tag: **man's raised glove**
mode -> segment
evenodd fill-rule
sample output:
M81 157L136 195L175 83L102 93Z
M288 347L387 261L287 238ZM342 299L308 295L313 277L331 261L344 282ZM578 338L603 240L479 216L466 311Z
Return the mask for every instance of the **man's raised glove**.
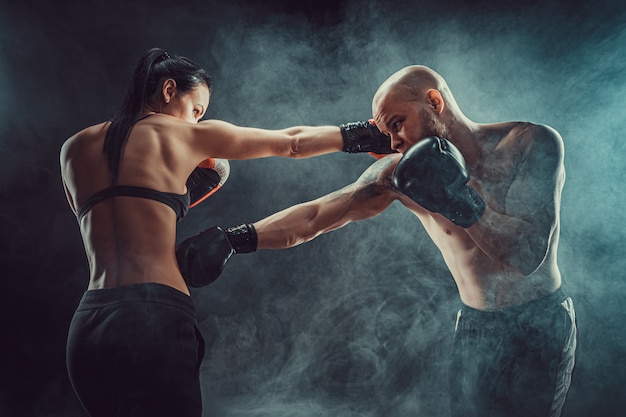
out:
M484 212L486 205L477 192L468 184L469 178L464 158L458 149L447 140L436 137L428 137L421 140L414 145L403 155L395 169L392 178L393 185L402 193L431 212L439 213L454 223L465 228L470 227L478 221Z

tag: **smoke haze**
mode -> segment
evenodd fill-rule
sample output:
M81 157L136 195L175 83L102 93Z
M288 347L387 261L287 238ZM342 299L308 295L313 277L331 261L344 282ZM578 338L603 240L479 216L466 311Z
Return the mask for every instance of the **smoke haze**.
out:
M380 83L398 69L411 64L424 64L443 74L464 114L478 123L524 120L551 125L564 137L567 177L561 209L560 268L577 309L580 337L576 368L564 416L618 416L626 402L622 391L626 381L626 316L622 305L626 288L625 236L622 205L626 204L624 134L626 127L626 7L619 2L535 1L520 2L372 0L305 3L285 0L268 2L189 0L180 5L160 0L92 2L73 0L45 5L29 0L0 7L0 218L2 222L2 323L7 361L0 379L0 414L8 416L84 416L66 376L64 352L68 323L87 283L88 268L75 218L67 207L59 175L58 152L63 141L78 130L111 117L121 101L134 64L143 51L154 46L194 59L212 74L215 86L207 116L243 125L276 129L296 125L337 124L371 118L371 99ZM414 216L397 204L373 219L350 225L296 248L234 256L217 283L192 293L207 346L202 369L204 417L327 416L447 416L447 355L459 302L457 290L438 252ZM231 162L231 176L221 191L191 212L179 225L179 240L212 225L230 226L255 221L286 207L318 197L353 182L374 160L367 155L334 154L303 160L267 159Z

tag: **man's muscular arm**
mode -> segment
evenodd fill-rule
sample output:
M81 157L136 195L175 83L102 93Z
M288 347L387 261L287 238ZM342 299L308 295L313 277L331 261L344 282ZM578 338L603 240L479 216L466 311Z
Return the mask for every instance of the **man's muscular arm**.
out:
M314 200L296 205L276 213L264 219L254 223L258 238L258 249L280 249L292 247L311 240L320 235L340 228L351 222L362 220L373 217L385 210L399 195L391 183L391 174L399 157L394 155L380 159L373 164L353 183L341 189Z
M308 241L323 233L339 228L350 222L372 217L386 209L399 195L392 186L390 178L398 157L394 155L378 160L354 183L316 200L294 206L277 213L253 224L245 224L225 229L218 227L212 227L186 239L177 246L176 255L181 274L189 286L198 287L210 284L218 278L233 254L253 252L259 249L279 249L291 247Z
M498 212L488 206L479 221L465 231L490 258L509 265L528 277L541 266L548 252L554 232L558 227L561 193L565 177L563 162L563 143L559 133L546 126L534 126L532 131L533 137L528 151L506 195L504 213Z

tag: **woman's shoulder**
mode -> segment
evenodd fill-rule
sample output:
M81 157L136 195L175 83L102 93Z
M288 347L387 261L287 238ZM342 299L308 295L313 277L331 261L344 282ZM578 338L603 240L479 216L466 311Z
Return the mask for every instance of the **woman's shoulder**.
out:
M77 132L71 136L66 140L66 143L71 143L91 140L102 137L105 135L107 129L110 122L107 121L90 126L83 129Z
M61 148L61 157L63 158L69 156L82 147L92 145L103 140L108 126L110 122L103 122L98 124L87 127L74 134L65 140Z

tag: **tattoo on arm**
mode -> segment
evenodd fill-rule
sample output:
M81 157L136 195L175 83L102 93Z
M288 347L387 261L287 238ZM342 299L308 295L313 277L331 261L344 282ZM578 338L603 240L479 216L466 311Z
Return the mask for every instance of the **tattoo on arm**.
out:
M392 158L383 158L370 166L359 178L356 182L363 185L362 189L365 198L377 196L381 194L391 192L398 195L401 193L393 186L391 177L397 161Z

